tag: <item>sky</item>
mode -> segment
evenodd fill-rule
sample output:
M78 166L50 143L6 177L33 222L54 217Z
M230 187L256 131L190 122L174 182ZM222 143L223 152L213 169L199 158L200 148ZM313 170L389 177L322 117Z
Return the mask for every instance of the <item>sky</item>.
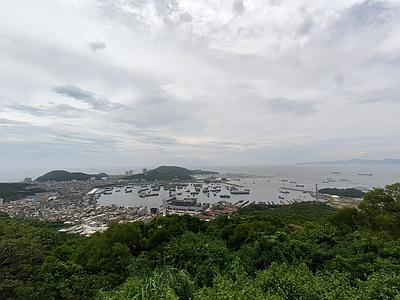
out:
M333 1L233 0L5 0L0 3L0 164L2 169L29 168L68 169L125 166L129 169L138 166L178 165L183 166L239 165L261 165L358 158L373 159L400 158L400 1L369 1L337 0Z

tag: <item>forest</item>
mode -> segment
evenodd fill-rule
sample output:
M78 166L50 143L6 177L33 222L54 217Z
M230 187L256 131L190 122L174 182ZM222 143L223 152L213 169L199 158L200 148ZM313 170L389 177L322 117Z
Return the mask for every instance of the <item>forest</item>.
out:
M4 202L10 202L8 201L18 200L27 196L31 196L36 194L35 193L47 192L46 191L46 190L36 187L32 188L31 185L24 183L0 183L0 198L3 198Z
M107 300L144 299L362 299L400 299L400 182L381 188L376 188L366 193L358 207L335 209L322 202L307 202L275 207L267 206L250 206L229 217L221 216L209 222L205 222L189 215L158 217L149 222L114 223L104 232L85 237L64 234L57 231L64 224L10 218L0 214L0 299L90 299Z

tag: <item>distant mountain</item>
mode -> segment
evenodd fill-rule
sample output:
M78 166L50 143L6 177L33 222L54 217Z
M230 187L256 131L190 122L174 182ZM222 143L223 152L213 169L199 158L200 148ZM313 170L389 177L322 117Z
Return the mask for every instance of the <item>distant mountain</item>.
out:
M400 159L396 159L388 158L381 160L375 160L359 159L356 158L348 160L343 161L343 160L332 161L328 161L308 162L303 162L296 164L299 165L305 165L324 164L329 164L333 165L344 164L400 164Z
M35 181L41 182L50 181L58 181L56 182L65 181L69 181L73 180L82 181L88 180L95 176L96 179L100 179L103 177L108 177L108 175L104 173L94 174L87 174L79 172L73 172L73 173L61 170L56 170L49 172L37 178Z
M161 166L157 168L149 171L148 170L147 174L138 174L130 176L124 177L127 179L145 179L149 181L160 180L171 180L175 179L182 180L191 180L193 175L216 175L220 173L212 171L194 170L190 170L182 167L176 166Z

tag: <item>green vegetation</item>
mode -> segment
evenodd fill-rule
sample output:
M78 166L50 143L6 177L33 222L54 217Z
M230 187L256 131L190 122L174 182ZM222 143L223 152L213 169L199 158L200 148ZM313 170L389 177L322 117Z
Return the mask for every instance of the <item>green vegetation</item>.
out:
M317 191L322 194L336 195L342 197L361 198L365 195L365 193L359 190L352 188L343 189L333 188L324 188Z
M204 222L187 215L158 217L147 223L139 222L119 224L113 224L104 232L83 238L64 235L49 228L59 226L47 223L42 226L36 222L10 219L0 214L0 299L113 299L117 300L134 299L345 299L400 299L400 183L368 192L357 208L334 209L323 203L305 203L276 207L254 205L243 209L231 217L221 216L209 222Z
M75 172L71 173L66 171L60 170L56 170L47 173L37 178L35 181L41 182L50 181L69 181L73 180L82 181L88 180L94 177L99 180L100 179L104 177L108 177L108 175L104 173L94 174L87 174L79 172Z
M238 214L246 216L253 214L261 213L264 215L277 217L282 220L286 224L290 224L292 223L301 225L307 222L316 222L329 216L336 212L336 209L324 203L316 202L302 202L293 204L289 205L279 205L255 204L249 205L245 207L238 211Z
M178 180L182 181L189 180L193 179L192 175L215 175L219 174L218 172L198 170L188 170L188 169L176 166L161 166L153 170L149 170L147 174L138 174L130 176L125 177L125 179L136 179L140 180L144 179L148 181L162 180L167 181Z
M31 186L31 185L23 183L0 183L0 198L4 198L4 202L7 202L21 199L27 196L35 195L35 193L39 193L44 192L46 191L40 188L34 187Z

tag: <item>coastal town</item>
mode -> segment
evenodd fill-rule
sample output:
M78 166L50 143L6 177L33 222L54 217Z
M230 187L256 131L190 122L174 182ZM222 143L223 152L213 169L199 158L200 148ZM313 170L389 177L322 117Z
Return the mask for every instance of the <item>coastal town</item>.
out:
M64 171L55 172L67 177L52 178L57 180L47 180L52 177L39 178L34 181L30 178L25 178L23 183L27 185L28 191L39 191L13 201L4 201L0 197L0 211L13 218L23 218L63 222L66 227L60 230L70 233L86 235L105 231L111 223L117 223L140 221L147 222L158 216L164 216L174 214L187 214L197 217L202 220L208 221L220 215L231 215L239 209L257 201L244 200L241 196L249 196L251 192L248 184L255 186L257 180L264 185L270 182L274 176L269 176L238 173L229 173L221 174L214 172L198 173L190 176L188 180L182 180L177 176L167 177L172 180L147 180L140 176L134 177L130 172L126 172L125 176L86 176L84 180L71 179L70 174ZM278 173L274 181L279 185L277 200L273 201L262 201L258 198L257 203L271 206L291 204L304 201L323 201L337 208L357 205L360 199L318 193L317 183L314 190L305 188L304 184L294 181L280 178ZM173 170L183 172L190 172L186 169L175 167L162 167L163 172L157 175L165 178L167 173ZM131 201L127 204L121 205L112 197L120 195L130 196ZM292 193L297 193L298 197L288 199ZM142 175L152 174L144 168ZM82 177L82 172L74 175ZM112 199L105 202L101 199ZM51 172L43 176L49 176ZM335 182L330 180L330 184Z
M26 179L32 186L45 190L46 192L37 193L19 200L11 201L0 205L0 210L13 218L27 218L63 222L69 226L61 231L85 235L90 235L96 232L102 232L107 229L109 224L117 222L149 221L157 216L173 214L188 214L198 217L203 220L209 220L221 214L230 215L249 202L240 201L235 204L222 200L231 196L221 194L221 200L217 203L197 203L196 193L218 193L222 190L219 184L205 185L203 180L196 179L188 182L159 182L153 184L110 177L98 180L94 179L82 181L53 181L37 182ZM150 197L161 189L168 192L169 197L165 198L158 207L138 206L119 206L115 204L105 205L100 205L97 200L104 194L109 194L113 191L127 193L137 192L139 197ZM242 190L232 185L228 192L235 193L250 193L250 190ZM182 197L182 191L186 192L190 197ZM221 179L216 177L213 181L217 182Z

